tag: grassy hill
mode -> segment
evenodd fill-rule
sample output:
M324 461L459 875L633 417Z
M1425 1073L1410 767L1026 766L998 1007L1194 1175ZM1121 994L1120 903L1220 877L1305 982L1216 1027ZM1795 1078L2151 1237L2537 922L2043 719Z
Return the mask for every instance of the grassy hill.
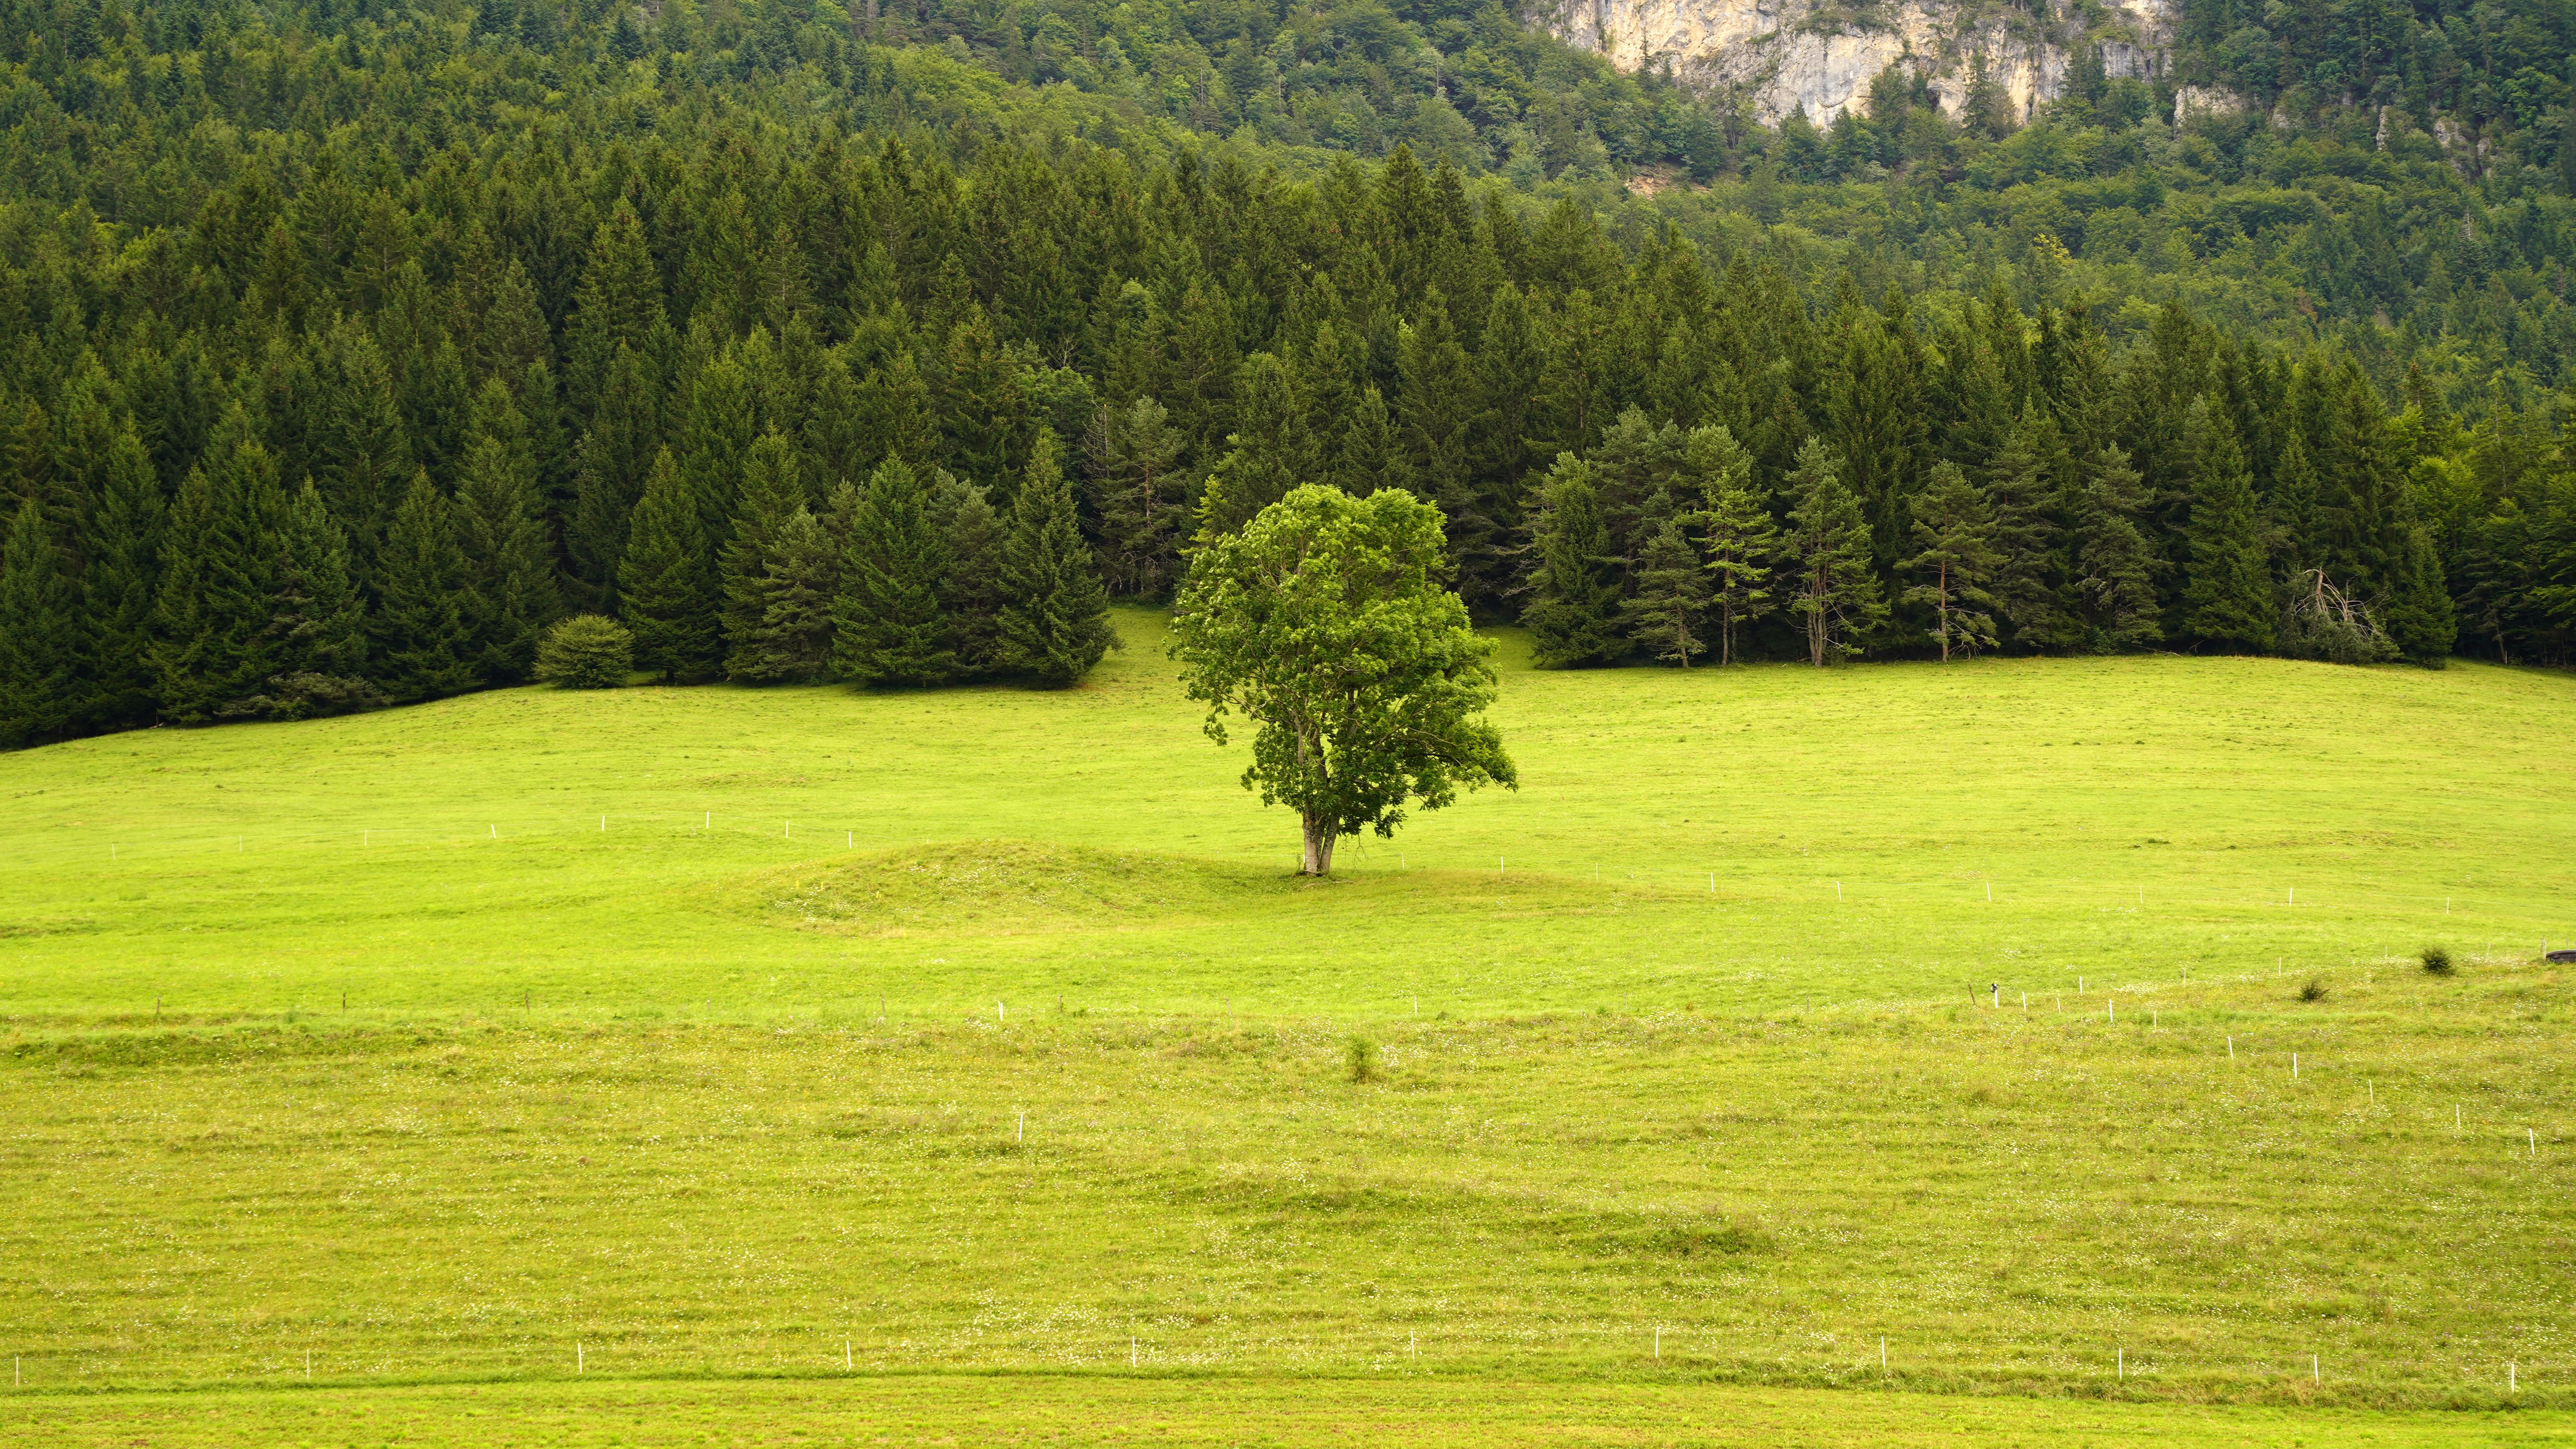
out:
M987 1441L1273 1442L1543 1440L1865 1443L2548 1443L2573 1439L2568 993L2536 953L2564 932L2576 774L2566 677L2465 666L2435 673L2155 658L1814 670L1507 674L1499 713L1525 781L1348 854L1336 883L1293 879L1294 822L1243 794L1170 682L1150 615L1122 615L1130 646L1080 692L519 691L309 725L123 735L2 758L0 1175L26 1209L0 1223L0 1307L26 1389L0 1401L0 1425L65 1443L464 1442L693 1442L751 1421L823 1440L906 1432ZM2462 953L2461 975L2431 979L2403 957L2436 940ZM1351 1036L1377 1047L1373 1080L1350 1079Z

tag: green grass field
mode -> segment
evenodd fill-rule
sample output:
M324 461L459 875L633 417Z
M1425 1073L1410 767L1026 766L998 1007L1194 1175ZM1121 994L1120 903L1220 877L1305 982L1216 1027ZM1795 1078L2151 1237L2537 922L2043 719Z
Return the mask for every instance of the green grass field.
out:
M0 1327L17 1374L0 1429L59 1443L701 1443L755 1423L811 1439L1091 1442L2080 1443L2554 1443L2576 1438L2569 1004L2542 943L2576 944L2576 678L2465 665L2439 673L2153 658L1849 669L1506 674L1499 716L1525 785L1414 820L1396 841L1346 847L1333 883L1294 879L1294 821L1244 793L1172 683L1151 616L1124 614L1128 645L1080 692L514 691L308 725L124 735L0 757L0 1183ZM1382 1049L1380 1080L1349 1080L1354 1031ZM2448 981L2413 966L2428 941L2464 958Z

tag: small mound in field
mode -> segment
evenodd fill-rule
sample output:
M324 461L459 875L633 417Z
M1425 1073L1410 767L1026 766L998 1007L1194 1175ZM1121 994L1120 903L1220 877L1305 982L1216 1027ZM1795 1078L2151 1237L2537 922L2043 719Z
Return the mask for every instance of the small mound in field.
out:
M1081 927L1178 924L1261 888L1250 872L1207 863L1122 852L996 841L914 847L820 868L810 865L760 873L731 895L772 923L839 934L893 936L917 932L1010 934Z

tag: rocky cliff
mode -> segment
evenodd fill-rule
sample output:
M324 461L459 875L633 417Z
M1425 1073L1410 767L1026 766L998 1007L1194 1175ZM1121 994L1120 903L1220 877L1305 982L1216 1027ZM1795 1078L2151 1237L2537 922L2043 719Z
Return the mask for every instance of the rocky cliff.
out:
M1865 110L1868 84L1889 62L1904 61L1927 74L1945 109L1956 110L1966 96L1973 59L1983 57L1990 76L2007 90L2018 113L2060 93L2073 43L2099 45L2108 75L2146 78L2170 45L2182 0L2109 0L2098 12L2089 38L2081 39L2075 22L2037 19L2029 9L1945 0L1877 0L1857 6L1822 0L1532 0L1530 20L1571 43L1597 50L1625 71L1670 62L1677 74L1699 85L1732 88L1749 97L1764 122L1775 121L1802 104L1811 120L1823 127L1847 107Z

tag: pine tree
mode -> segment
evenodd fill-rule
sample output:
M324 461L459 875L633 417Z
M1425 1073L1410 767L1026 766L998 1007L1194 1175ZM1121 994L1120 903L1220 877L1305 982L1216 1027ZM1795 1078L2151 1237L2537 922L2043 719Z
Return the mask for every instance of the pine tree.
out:
M1247 358L1238 378L1238 404L1235 430L1227 437L1228 449L1206 484L1199 512L1196 537L1201 543L1238 530L1291 489L1308 481L1308 447L1292 382L1286 368L1270 353L1256 353Z
M951 645L963 677L995 670L1000 645L998 620L1003 600L1003 569L1006 528L982 489L940 470L932 478L932 513L951 556L939 603L951 626Z
M452 523L470 587L459 605L467 641L462 656L473 674L485 683L508 684L528 680L541 634L563 612L538 492L537 463L528 432L511 392L498 378L487 380L477 398L470 441L458 482Z
M16 747L60 734L77 709L78 631L71 586L64 576L61 555L39 501L30 498L20 501L0 555L0 747Z
M1872 563L1871 530L1856 496L1839 481L1838 461L1824 444L1811 437L1797 454L1797 466L1786 481L1791 503L1783 553L1794 567L1797 584L1788 608L1800 619L1806 634L1811 664L1821 667L1833 658L1854 656L1887 612Z
M1935 620L1930 632L1947 663L1953 651L1972 655L1979 646L1993 647L1997 639L1990 611L1997 606L1989 585L2004 561L1992 541L1993 519L1985 498L1957 465L1945 461L1932 467L1924 489L1911 505L1913 543L1918 552L1900 566L1923 580L1904 594L1905 601L1930 606Z
M1684 470L1698 485L1703 506L1700 522L1705 534L1712 584L1710 600L1718 614L1721 665L1734 661L1738 633L1775 609L1771 583L1779 546L1778 529L1754 482L1754 460L1723 425L1704 425L1687 434Z
M1709 604L1710 592L1707 571L1696 547L1684 531L1682 514L1669 493L1657 492L1645 511L1646 540L1640 552L1635 592L1622 611L1632 640L1659 659L1674 661L1687 668L1693 657L1707 650L1699 628Z
M660 406L642 356L621 344L610 359L588 430L577 449L573 507L565 542L576 594L597 608L614 608L619 563L625 547L630 518L660 442Z
M1090 442L1093 499L1099 522L1101 555L1109 584L1118 594L1157 598L1169 588L1176 570L1178 549L1189 514L1188 479L1178 466L1186 442L1168 425L1168 415L1156 399L1142 396L1127 408L1105 410L1097 417Z
M1003 554L998 663L1051 689L1071 686L1097 663L1114 638L1107 617L1107 598L1077 527L1072 494L1063 477L1058 457L1060 448L1051 429L1041 428L1013 507Z
M237 407L220 423L204 469L192 470L172 511L149 656L159 714L173 723L194 724L211 721L227 703L257 692L276 671L276 654L268 630L277 589L275 532L283 504L270 454L251 435L247 412Z
M2078 511L2075 593L2088 648L2101 653L2146 646L2162 639L2153 579L2155 563L2151 547L2136 521L2144 507L2143 483L2121 449L2105 444L2090 461Z
M779 536L792 515L806 506L795 449L783 435L770 431L754 443L742 464L742 478L730 538L722 552L719 572L723 599L720 621L727 648L726 674L739 682L771 679L769 652L761 645L772 597L770 582Z
M378 679L389 696L402 702L461 692L475 682L470 654L474 642L463 609L471 588L469 569L457 541L454 509L432 484L425 470L417 473L391 519L380 555L379 608L371 621Z
M2062 449L2054 419L2035 405L2027 405L1986 474L1986 492L1994 517L1992 539L2000 559L1990 586L1998 611L2011 626L2011 642L2026 649L2061 647L2068 639L2072 627L2064 612L2059 587L2063 543L2056 472L2063 466Z
M98 505L88 521L84 554L88 561L84 587L87 628L89 696L82 711L86 719L101 726L138 722L149 717L152 698L150 655L154 603L166 513L158 476L130 421L114 435L105 457Z
M876 467L861 497L844 558L835 615L834 661L842 676L862 685L929 685L948 681L958 670L951 625L939 604L951 558L933 512L927 481L901 460L890 458Z
M621 617L633 633L635 666L659 674L667 682L707 678L722 653L706 545L695 503L669 449L659 451L635 509L616 578Z
M2183 632L2218 648L2268 652L2278 646L2278 605L2265 554L2251 476L2228 412L2204 397L2191 404L2186 423L2186 446L2191 454L2190 509L2186 535L2190 573L2183 600Z
M1544 668L1617 661L1627 651L1627 640L1620 626L1621 582L1611 536L1587 463L1567 453L1542 481L1532 543L1538 561L1530 583L1533 600L1521 619L1534 635L1536 660Z
M800 503L774 531L761 584L762 614L759 626L745 637L728 658L729 675L750 682L800 682L818 678L827 670L834 629L833 604L838 582L839 559L830 537L811 511Z

